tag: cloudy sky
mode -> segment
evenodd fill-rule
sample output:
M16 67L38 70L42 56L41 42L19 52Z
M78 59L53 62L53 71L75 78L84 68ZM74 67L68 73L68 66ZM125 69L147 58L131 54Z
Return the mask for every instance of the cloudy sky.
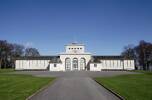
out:
M144 40L152 43L152 0L0 0L0 40L6 40L10 42L22 44L26 46L31 46L39 49L39 50L42 55L54 55L64 51L64 45L72 42L76 41L80 43L84 43L86 46L86 50L96 55L119 55L123 49L124 46L128 44L138 44L139 40Z

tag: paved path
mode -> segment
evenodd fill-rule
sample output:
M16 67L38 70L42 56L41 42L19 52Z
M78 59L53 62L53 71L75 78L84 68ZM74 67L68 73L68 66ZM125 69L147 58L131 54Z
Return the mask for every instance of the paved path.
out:
M56 81L53 85L49 87L45 90L32 97L30 100L119 100L118 98L108 91L99 85L93 80L92 79L87 77L83 78L79 77L69 77L67 78L61 78Z
M76 77L74 76L79 77L106 77L119 75L126 74L135 74L135 72L121 71L96 71L98 72L90 71L73 71L61 72L57 72L43 71L17 71L12 73L19 74L26 74L42 77Z
M49 86L48 88L32 97L30 100L119 100L119 98L114 95L110 92L101 86L89 77L106 76L110 76L124 74L133 74L130 72L117 71L99 72L44 72L39 71L39 72L34 71L30 72L32 71L26 72L28 71L24 71L22 72L16 72L16 73L33 74L31 75L42 76L54 76L58 77L58 78L55 83Z

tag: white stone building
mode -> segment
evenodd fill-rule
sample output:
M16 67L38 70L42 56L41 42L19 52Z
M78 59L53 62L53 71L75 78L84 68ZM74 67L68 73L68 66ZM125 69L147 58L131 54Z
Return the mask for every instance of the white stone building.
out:
M66 71L83 70L95 71L110 70L134 70L135 68L134 60L132 59L125 59L121 56L93 56L91 53L85 52L85 45L76 43L72 43L65 46L65 52L61 53L57 56L48 56L30 57L24 57L16 58L15 65L15 69L18 70L41 70L60 71Z

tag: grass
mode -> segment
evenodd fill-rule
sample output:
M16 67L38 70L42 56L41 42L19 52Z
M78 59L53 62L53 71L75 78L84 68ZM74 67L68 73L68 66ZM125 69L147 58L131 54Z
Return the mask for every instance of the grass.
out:
M135 72L147 74L152 74L152 71L140 70L134 70L129 72Z
M38 90L44 86L50 83L54 78L49 78L45 77L45 78L40 77L36 77L29 75L20 75L12 74L8 74L6 73L11 72L14 70L0 70L0 100L24 100L29 96L31 95Z
M0 69L0 74L3 73L13 72L15 70L13 69Z
M144 74L139 74L127 75L123 75L111 77L107 77L105 78L103 77L97 78L94 79L108 88L112 89L114 91L122 96L127 100L152 100L152 73L150 72L144 72L146 71L142 72Z

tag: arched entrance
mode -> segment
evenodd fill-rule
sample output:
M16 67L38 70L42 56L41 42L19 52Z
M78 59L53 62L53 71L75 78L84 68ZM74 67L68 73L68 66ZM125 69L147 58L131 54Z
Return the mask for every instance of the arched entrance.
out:
M73 69L74 70L78 70L78 59L77 58L73 58L73 67L72 65Z
M85 70L86 68L86 63L85 58L81 58L80 61L80 70Z
M65 70L71 70L71 62L70 58L66 58L65 61Z

